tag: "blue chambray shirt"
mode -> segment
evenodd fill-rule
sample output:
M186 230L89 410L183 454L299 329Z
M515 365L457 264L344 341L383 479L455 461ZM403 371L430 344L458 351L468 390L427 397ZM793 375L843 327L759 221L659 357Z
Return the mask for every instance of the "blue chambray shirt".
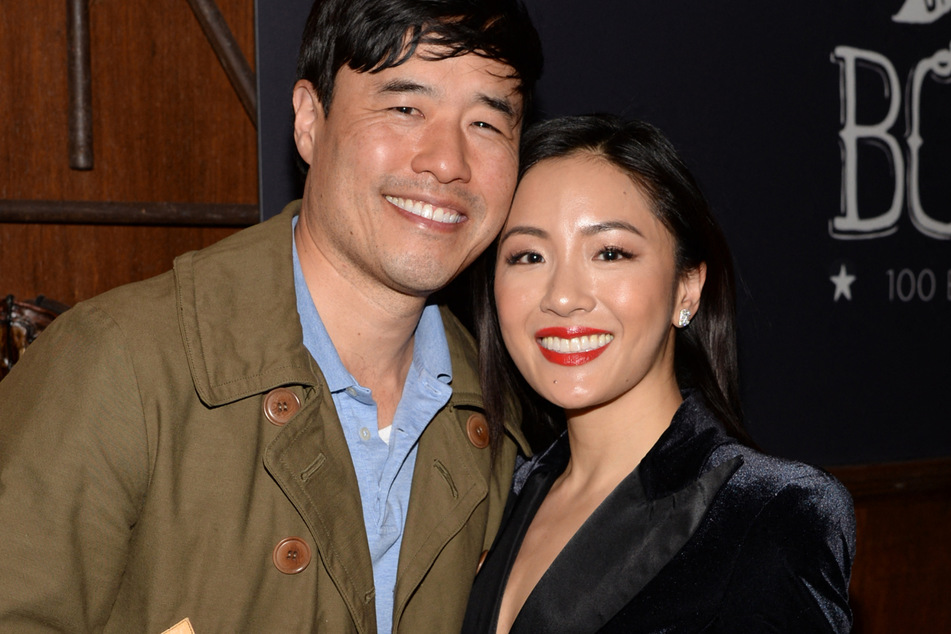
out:
M448 343L437 306L426 306L415 333L413 358L393 420L388 444L381 438L378 429L376 405L370 390L358 384L343 364L322 322L306 285L295 244L293 248L295 290L305 346L317 362L328 384L348 445L357 477L373 571L378 632L387 634L392 631L394 593L400 548L406 519L419 438L427 425L450 398L451 364Z

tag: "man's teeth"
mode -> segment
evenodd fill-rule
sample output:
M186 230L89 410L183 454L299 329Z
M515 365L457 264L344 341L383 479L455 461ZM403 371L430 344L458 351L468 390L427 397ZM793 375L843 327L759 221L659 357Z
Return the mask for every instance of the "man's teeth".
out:
M385 199L394 205L408 212L432 221L443 223L452 224L461 222L464 219L462 215L451 211L441 207L415 200L395 197L387 195Z
M600 348L606 345L612 341L614 337L612 334L598 334L596 335L584 336L567 339L553 336L541 338L540 343L543 348L556 352L565 353L585 352Z

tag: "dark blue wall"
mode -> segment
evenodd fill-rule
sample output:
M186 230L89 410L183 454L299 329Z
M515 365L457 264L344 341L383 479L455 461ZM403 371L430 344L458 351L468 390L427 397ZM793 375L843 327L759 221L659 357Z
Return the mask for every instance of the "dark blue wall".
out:
M740 337L747 424L757 441L773 452L825 464L867 462L951 455L951 416L946 402L951 391L951 94L951 15L939 15L946 3L917 0L864 3L830 0L795 3L604 0L528 0L546 50L546 68L538 93L540 117L602 110L651 121L667 132L702 182L734 250L740 282ZM311 0L290 0L259 5L258 62L261 97L262 213L273 216L293 194L296 180L291 137L290 93L298 37Z

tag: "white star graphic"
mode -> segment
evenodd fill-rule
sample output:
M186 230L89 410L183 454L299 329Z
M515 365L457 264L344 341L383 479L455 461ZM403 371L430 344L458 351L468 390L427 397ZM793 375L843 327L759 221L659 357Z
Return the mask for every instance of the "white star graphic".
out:
M834 301L838 301L839 297L844 296L848 301L852 301L851 284L856 280L856 276L848 273L845 264L841 264L839 273L829 278L835 285Z

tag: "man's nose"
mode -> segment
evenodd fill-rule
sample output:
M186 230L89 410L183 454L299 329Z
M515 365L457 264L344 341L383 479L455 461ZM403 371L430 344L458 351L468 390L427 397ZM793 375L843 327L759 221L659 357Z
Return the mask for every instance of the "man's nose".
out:
M470 148L464 131L455 122L433 122L427 126L420 139L417 152L413 158L412 167L416 173L430 172L440 183L449 183L455 181L467 182L471 179Z

